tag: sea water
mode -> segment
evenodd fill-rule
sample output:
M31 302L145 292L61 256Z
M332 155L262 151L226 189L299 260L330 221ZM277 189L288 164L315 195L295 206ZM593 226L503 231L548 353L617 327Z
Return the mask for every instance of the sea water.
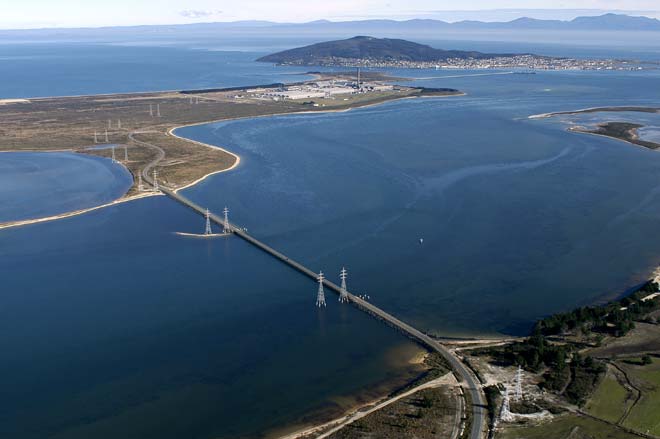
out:
M425 78L411 84L462 89L467 96L404 101L343 113L264 118L180 129L178 134L231 149L242 156L241 166L229 173L214 175L184 193L216 213L229 205L231 219L271 245L335 280L341 266L349 269L349 289L424 330L439 335L525 334L537 317L615 296L644 278L658 261L660 209L660 163L657 153L614 140L568 132L562 119L529 120L531 114L608 105L658 105L657 72L550 72L533 75L466 76L485 72L393 71L398 76ZM0 387L0 436L13 438L256 437L270 429L340 412L348 406L345 398L407 375L405 362L415 351L413 344L389 328L328 295L328 308L315 308L316 284L235 238L207 240L179 237L174 232L203 232L203 218L164 197L152 197L61 221L0 231ZM254 76L254 55L211 53L174 48L148 49L153 60L125 48L117 51L130 59L83 55L102 49L78 46L77 68L65 57L70 48L52 48L3 75L10 79L32 66L24 81L1 81L3 97L131 91L273 82L284 71L268 66L267 77ZM23 202L5 210L6 218L32 216ZM72 185L55 200L80 197L81 186ZM35 203L57 207L40 182L42 195ZM231 64L233 57L245 57L248 74ZM38 154L30 159L31 166L46 166L47 155ZM174 59L186 59L188 64L157 70ZM94 158L106 168L96 173L114 172L110 162ZM14 199L35 195L16 191Z

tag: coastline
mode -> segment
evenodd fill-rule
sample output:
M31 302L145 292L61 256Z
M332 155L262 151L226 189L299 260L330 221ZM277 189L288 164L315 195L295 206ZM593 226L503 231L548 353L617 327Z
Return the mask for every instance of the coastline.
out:
M609 107L590 107L582 109L544 113L537 114L528 116L528 119L540 119L549 118L560 115L569 115L586 113L597 112L637 112L660 113L660 108L652 107L630 106L613 106Z
M88 208L72 211L50 216L33 219L22 220L0 223L0 230L24 226L41 223L49 222L81 215L94 211L102 209L120 204L137 200L154 196L162 196L162 193L149 192L131 196L124 196L108 203Z
M586 129L582 129L578 127L571 127L566 130L574 133L586 134L590 135L597 136L613 140L624 142L635 147L650 151L656 151L656 150L639 144L632 141L624 138L611 136L609 135L587 130Z
M411 99L457 97L467 95L463 92L454 94L433 96L403 96L363 105L358 105L346 108L337 109L296 111L259 115L215 119L172 127L167 129L166 134L180 140L196 144L203 147L221 151L235 158L234 162L229 168L220 169L206 174L191 182L173 190L176 193L194 186L212 176L233 170L240 165L241 159L239 155L223 147L208 144L177 135L175 131L184 128L232 121L284 116L311 114L321 114L342 113L354 110L379 106L385 103ZM18 227L69 218L122 203L160 194L151 193L147 194L128 195L133 190L133 185L126 193L111 202L100 205L45 217L1 223L0 230L10 228ZM74 148L66 149L42 150L2 150L0 153L27 152L49 153L56 152L71 152L90 155L87 151ZM99 95L84 95L75 97L114 96L118 94L101 94ZM132 175L131 170L121 161L116 162L122 166ZM32 98L36 99L53 99L51 98ZM142 94L137 92L131 94Z
M593 135L625 142L631 145L653 151L660 149L660 143L640 139L638 129L645 127L637 123L610 121L605 121L597 124L598 129L589 129L583 126L572 126L565 129L569 132ZM660 109L655 107L644 107L619 106L615 107L591 107L582 109L567 111L561 111L531 115L526 118L532 120L548 119L557 116L568 115L566 116L590 113L617 112L660 113ZM614 126L629 125L625 131L613 130Z
M382 398L353 409L344 415L327 422L277 437L276 439L303 439L314 434L320 434L314 439L324 439L348 425L390 405L404 398L412 395L422 390L439 387L443 385L459 385L452 372L450 372L440 377L423 383L395 396Z
M179 129L187 127L208 124L206 123L186 125L170 128L167 132L167 134L173 137L209 148L213 148L218 149L234 157L235 159L234 163L228 168L219 170L206 174L190 183L175 189L174 192L177 193L182 190L192 187L213 175L230 171L234 169L240 165L241 159L238 155L224 148L207 144L194 140L179 136L173 132ZM215 122L207 122L211 124Z

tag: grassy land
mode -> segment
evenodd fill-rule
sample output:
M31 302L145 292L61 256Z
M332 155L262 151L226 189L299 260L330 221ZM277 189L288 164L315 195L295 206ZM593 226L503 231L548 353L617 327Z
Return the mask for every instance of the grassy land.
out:
M558 417L549 422L534 426L510 427L497 437L503 439L639 439L639 436L634 435L603 422L593 419L575 415L567 414Z
M605 358L624 357L640 355L646 353L660 352L660 325L644 323L645 322L636 322L635 327L624 337L612 339L606 339L602 346L587 350L589 355L599 358Z
M455 388L445 387L431 389L426 389L390 405L385 408L351 424L329 437L333 439L396 439L407 438L424 439L449 438L455 425L457 410L458 396Z
M648 432L655 435L660 435L660 359L654 358L652 364L648 365L635 364L631 361L619 361L620 366L625 372L635 387L641 390L641 398L638 403L634 406L623 424L628 427L644 433Z
M634 397L620 382L614 371L610 368L598 387L585 407L586 411L599 418L616 423L621 419L625 411L634 402Z

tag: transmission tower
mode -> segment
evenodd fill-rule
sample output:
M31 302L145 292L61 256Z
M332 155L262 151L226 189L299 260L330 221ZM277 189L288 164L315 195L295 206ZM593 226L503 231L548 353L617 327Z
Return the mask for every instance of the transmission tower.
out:
M124 161L127 162L128 162L128 149L126 145L124 148L125 155L124 153Z
M94 143L97 144L98 142L98 135L96 131L94 133Z
M319 284L319 289L318 289L316 305L318 307L326 307L325 295L324 292L323 283L325 279L325 278L322 272L320 272L317 279Z
M121 119L118 119L118 121L117 128L120 129L121 129Z
M225 234L229 234L232 232L230 224L228 218L229 211L228 207L225 207L223 211L224 216L223 227L223 233Z
M516 373L515 386L515 400L518 401L522 400L523 396L522 385L522 369L519 365Z
M160 119L161 115L160 108L160 104L157 104L157 117L159 117Z
M105 143L109 143L108 131L106 129L105 132Z
M111 149L112 149L112 162L114 163L116 162L115 149L114 144Z
M348 294L347 289L346 283L347 275L347 271L344 267L340 272L341 285L340 292L339 302L341 303L345 303L349 302Z
M154 169L153 174L153 185L154 191L158 192L160 190L157 177L158 177L158 174L156 169Z
M142 174L141 171L138 175L138 191L142 192L143 190L144 192L144 186L142 180Z
M112 128L112 124L111 120L108 120L108 129L111 129Z
M149 113L152 118L154 115L153 110L153 106L151 103L149 106Z
M513 418L512 414L510 410L510 406L509 391L508 386L505 386L502 405L500 415L500 420L507 422L512 420Z
M211 235L212 233L211 223L211 219L210 217L211 215L209 210L207 207L205 215L206 220L205 235Z

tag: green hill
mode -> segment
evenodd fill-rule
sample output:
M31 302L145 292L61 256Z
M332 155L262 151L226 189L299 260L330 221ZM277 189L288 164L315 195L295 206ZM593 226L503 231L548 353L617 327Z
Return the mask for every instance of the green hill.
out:
M421 62L431 62L445 60L451 58L462 58L485 59L500 56L510 57L516 54L489 54L473 51L465 51L436 49L430 46L399 39L377 38L365 36L358 36L349 39L325 42L288 50L265 56L256 61L282 64L313 65L325 63L329 60L338 58L345 59L356 59L387 62L398 61Z

